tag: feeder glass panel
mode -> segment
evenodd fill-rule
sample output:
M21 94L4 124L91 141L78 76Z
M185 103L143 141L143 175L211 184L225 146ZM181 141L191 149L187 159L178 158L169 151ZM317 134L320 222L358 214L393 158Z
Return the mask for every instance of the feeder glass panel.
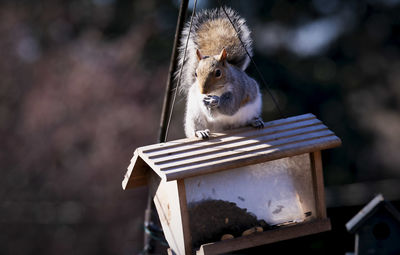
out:
M218 228L231 230L228 224L235 223L234 229L243 224L243 228L255 226L262 221L270 226L303 221L314 218L316 215L309 154L290 157L220 172L185 179L185 186L192 233L202 228ZM207 223L212 226L206 227Z

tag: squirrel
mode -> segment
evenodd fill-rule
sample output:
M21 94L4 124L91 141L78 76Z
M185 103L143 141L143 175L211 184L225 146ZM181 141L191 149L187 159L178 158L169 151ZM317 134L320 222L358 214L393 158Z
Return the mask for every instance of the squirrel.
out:
M250 125L256 128L264 128L264 123L260 116L262 103L258 83L244 72L251 61L245 50L252 55L252 42L249 29L245 20L238 15L236 11L226 6L225 10L230 19L230 21L222 8L202 11L194 16L190 33L190 22L186 23L182 33L181 41L178 51L178 70L182 67L181 85L180 89L186 96L185 133L187 137L197 137L205 139L209 137L211 132L217 132ZM188 40L186 56L184 60L186 40ZM179 71L174 76L178 78ZM233 23L238 31L236 33Z

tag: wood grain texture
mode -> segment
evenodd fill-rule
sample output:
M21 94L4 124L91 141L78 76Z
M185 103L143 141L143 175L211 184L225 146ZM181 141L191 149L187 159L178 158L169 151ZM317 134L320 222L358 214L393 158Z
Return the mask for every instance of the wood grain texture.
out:
M215 147L220 147L225 145L235 143L239 143L248 140L252 140L256 139L261 136L264 136L276 134L283 132L293 131L296 132L296 129L318 125L322 125L320 121L316 119L312 119L291 123L286 124L288 125L273 126L267 129L266 128L261 130L257 129L249 129L243 130L246 132L239 133L233 132L228 135L222 135L206 140L197 140L197 143L190 142L169 148L168 147L164 149L160 150L150 150L142 149L143 152L147 154L150 159L154 160L168 156L180 155L182 153L197 151L199 149L209 149ZM326 126L320 126L319 129L327 129Z
M154 158L149 154L149 158L153 160L155 164L164 169L177 164L184 164L185 160L190 160L193 158L200 158L206 156L218 157L218 153L223 153L228 151L232 151L241 149L252 150L259 148L264 145L270 147L285 143L296 141L301 134L309 138L313 137L330 135L333 133L328 130L326 126L320 124L314 126L282 131L278 133L268 133L258 134L258 136L248 137L242 136L236 141L232 141L223 143L215 144L211 146L198 147L194 149L186 149L179 151L169 152ZM232 136L231 138L237 138L237 136ZM174 162L178 161L178 163Z
M153 199L165 237L171 249L177 254L183 255L184 254L190 254L191 248L188 251L186 248L184 224L182 214L181 198L179 192L179 186L177 181L166 182L161 180L157 174L152 173L150 177L150 191L153 197Z
M160 143L141 147L141 150L146 153L153 153L162 150L168 149L172 149L183 145L198 144L202 146L211 142L214 139L204 140L200 140L196 138L185 138L163 143ZM264 129L271 128L277 126L282 126L293 123L309 120L316 119L315 115L311 114L305 114L296 116L277 120L266 122L263 124L265 125ZM216 133L212 134L212 138L218 137L220 139L230 136L247 132L255 129L251 128L245 127L243 128L236 129L229 132L223 133Z
M204 244L200 248L196 253L198 255L202 255L221 254L244 249L258 246L276 242L290 239L302 236L314 234L321 232L330 230L331 228L330 219L319 219L310 222L299 224L291 225L279 228L274 230L270 230L260 233L255 233L251 235L239 237L234 239L226 240L214 243Z
M317 216L317 218L323 219L327 217L326 212L325 197L324 184L323 175L322 164L321 153L320 151L316 151L311 153L310 152L311 171L312 173L313 185L315 201Z
M264 129L242 128L223 133L213 134L211 138L206 140L196 139L183 139L141 147L137 149L137 154L146 164L164 180L168 181L186 178L264 162L282 158L335 147L341 145L341 140L311 113L297 116L268 122L266 122ZM135 179L132 183L139 185L144 182L144 175L140 174L141 166L135 168L139 175L129 174L125 183L125 187L131 187L131 178Z
M142 158L138 156L137 150L136 150L131 160L131 162L129 166L122 182L122 186L123 190L133 188L146 185L148 184L148 178L149 170L151 170L147 163L144 162Z
M218 148L212 148L205 151L202 149L197 150L189 156L185 156L181 157L181 155L173 156L172 157L168 156L165 159L169 161L154 162L155 165L159 167L163 171L168 172L168 171L186 167L187 166L198 165L206 163L213 163L222 159L231 159L233 160L237 157L243 155L254 155L254 153L263 154L267 154L263 152L273 149L278 149L286 145L299 143L305 141L315 140L321 138L332 136L332 132L328 130L322 130L310 133L302 133L302 135L296 135L283 137L275 135L265 137L261 137L251 140L246 140L241 143L228 144Z
M282 144L278 147L271 147L267 144L258 147L254 150L245 150L247 149L228 151L219 157L212 158L207 158L207 160L200 159L194 163L190 164L177 165L176 167L165 170L160 169L160 174L168 181L182 178L186 178L230 169L264 162L286 157L294 156L323 148L331 148L339 145L338 139L334 136L330 136L326 137L319 137L315 139L306 139L290 143Z
M181 180L177 180L180 209L181 218L182 224L182 229L183 233L185 250L185 254L188 255L192 254L192 246L190 229L189 222L189 215L187 205L187 200L186 195L185 184L183 179L179 179Z

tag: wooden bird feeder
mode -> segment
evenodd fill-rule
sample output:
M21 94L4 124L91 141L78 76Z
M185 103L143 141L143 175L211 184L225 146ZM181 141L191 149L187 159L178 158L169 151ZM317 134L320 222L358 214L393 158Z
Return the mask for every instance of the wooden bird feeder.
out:
M358 255L361 254L372 254L376 255L385 254L400 254L400 213L390 202L385 200L381 193L372 200L356 215L349 221L347 222L346 227L349 232L355 235L355 250L354 254Z
M304 115L266 122L264 129L243 128L213 135L209 140L191 139L183 139L141 147L136 149L122 184L124 189L147 185L153 198L171 254L220 254L325 231L330 230L331 226L326 214L321 154L321 150L336 147L341 144L341 140L312 114Z

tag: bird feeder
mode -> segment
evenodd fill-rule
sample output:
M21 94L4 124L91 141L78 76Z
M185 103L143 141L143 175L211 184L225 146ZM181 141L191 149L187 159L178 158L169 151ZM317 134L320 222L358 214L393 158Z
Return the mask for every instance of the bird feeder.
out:
M177 254L220 254L330 230L331 226L326 214L321 154L321 150L336 147L341 144L341 140L312 114L303 115L266 122L264 129L244 128L213 134L208 140L192 139L183 139L141 147L136 149L122 184L124 189L148 185L159 216L162 227L171 252Z
M385 254L400 254L400 213L390 202L385 200L381 194L379 194L373 199L356 215L349 221L347 222L346 227L348 231L356 236L355 241L355 255L364 254L372 254L376 255Z

